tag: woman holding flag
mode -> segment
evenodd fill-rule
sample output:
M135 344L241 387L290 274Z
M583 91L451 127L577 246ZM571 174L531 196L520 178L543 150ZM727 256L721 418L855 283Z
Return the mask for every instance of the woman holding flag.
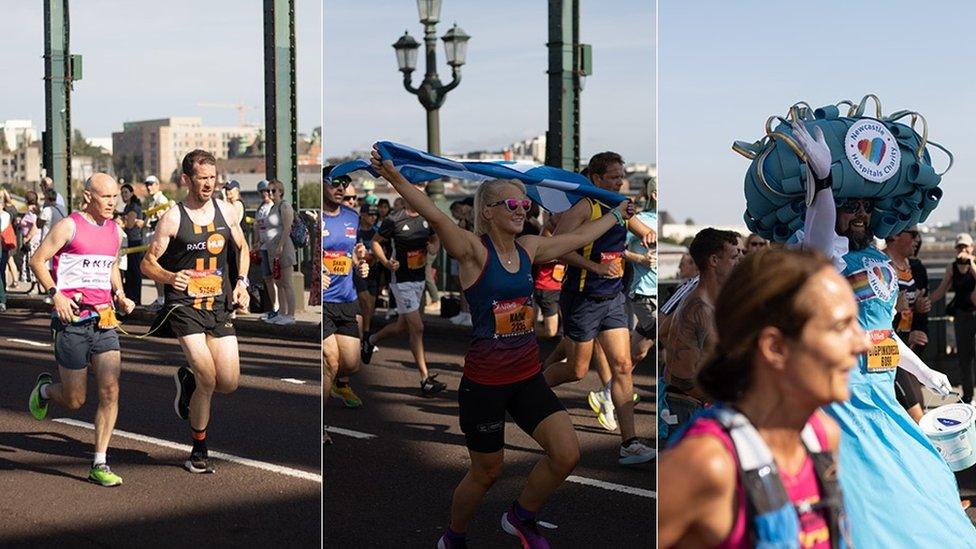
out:
M503 462L505 412L547 452L532 470L521 493L501 518L503 530L519 538L523 547L548 548L549 544L536 528L535 514L575 467L579 459L579 443L567 412L542 376L534 322L532 264L549 262L597 238L616 225L623 225L633 213L633 205L625 199L601 218L585 223L572 232L547 238L530 235L515 238L522 230L531 201L527 197L525 184L517 180L495 179L484 182L475 193L475 233L462 230L420 190L412 185L380 151L384 144L375 145L372 154L371 170L388 180L406 202L432 224L449 254L460 263L459 276L473 319L473 339L465 358L464 373L458 389L460 423L471 458L470 468L453 493L450 526L437 543L439 548L466 547L466 529L487 491L499 477Z

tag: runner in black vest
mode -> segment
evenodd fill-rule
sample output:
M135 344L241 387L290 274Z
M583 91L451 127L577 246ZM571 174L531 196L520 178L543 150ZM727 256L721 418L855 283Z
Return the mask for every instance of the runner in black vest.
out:
M190 370L182 366L176 373L177 394L175 404L177 414L183 419L189 419L193 435L193 451L184 466L192 473L213 473L213 467L207 453L206 430L210 417L210 400L214 392L230 393L237 389L240 370L238 345L230 313L235 307L246 309L249 301L247 276L240 276L233 282L229 278L228 250L236 247L237 273L248 273L249 251L232 205L213 197L216 184L216 159L207 151L193 150L183 158L181 182L190 191L179 207L168 210L161 219L142 264L143 274L165 285L165 313L190 365Z

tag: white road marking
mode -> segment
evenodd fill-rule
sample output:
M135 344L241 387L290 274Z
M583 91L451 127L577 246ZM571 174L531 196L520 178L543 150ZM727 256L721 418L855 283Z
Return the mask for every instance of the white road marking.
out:
M567 481L589 486L601 488L606 490L615 491L638 496L656 499L656 492L649 490L613 483L572 475L566 478Z
M282 379L280 380L285 382L299 385L307 383L306 382L306 381L293 378L280 378Z
M209 456L218 459L256 468L275 473L320 483L322 482L322 475L310 472L236 456L222 452L209 451ZM190 445L181 444L157 438L115 429L112 435L182 451L189 452L193 449ZM93 430L94 424L66 418L57 418L52 421L72 426Z
M13 338L5 338L11 342L24 344L29 346L42 347L50 347L50 343L42 343L28 340Z
M377 438L377 435L350 430L336 427L326 426L325 429L328 432L348 436L359 439L368 439Z

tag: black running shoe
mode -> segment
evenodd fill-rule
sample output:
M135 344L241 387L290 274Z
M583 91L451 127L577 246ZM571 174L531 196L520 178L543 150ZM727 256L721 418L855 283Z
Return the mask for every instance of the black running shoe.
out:
M197 452L192 452L189 459L184 464L184 466L189 472L197 474L210 474L214 473L214 468L211 460L205 453Z
M361 339L361 362L364 364L369 364L371 360L373 353L377 350L376 346L368 342L368 337Z
M432 396L446 389L446 384L435 380L438 374L430 374L421 384L421 391L423 396L428 397Z
M176 396L174 402L174 409L179 418L185 420L189 418L189 403L195 387L195 378L191 370L185 366L181 366L177 371L174 376L176 387Z

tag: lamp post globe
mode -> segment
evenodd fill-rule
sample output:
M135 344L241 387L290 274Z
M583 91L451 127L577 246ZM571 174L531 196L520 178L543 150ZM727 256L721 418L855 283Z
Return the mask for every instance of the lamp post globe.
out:
M441 39L444 43L446 56L448 65L456 69L465 64L467 43L470 38L455 22L453 27L447 31Z
M408 76L414 69L415 71L418 52L420 45L407 31L392 45L395 49L399 70Z
M442 4L441 0L417 0L417 4L420 22L425 25L433 25L440 21L440 13Z

